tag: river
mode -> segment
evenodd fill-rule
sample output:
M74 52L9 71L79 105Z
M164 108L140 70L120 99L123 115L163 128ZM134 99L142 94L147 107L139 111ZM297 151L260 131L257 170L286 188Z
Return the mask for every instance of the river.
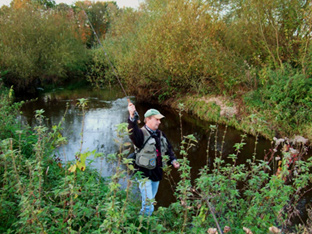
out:
M62 118L68 105L68 108L63 125L63 135L67 137L68 143L55 152L56 156L60 158L63 162L70 160L74 160L76 152L80 149L82 121L83 118L81 110L77 107L77 99L84 98L88 100L88 107L85 114L85 122L83 132L83 146L82 151L96 151L105 155L118 151L118 146L113 140L117 138L116 129L116 125L127 121L128 116L127 103L127 99L118 89L94 90L88 87L72 90L58 89L42 94L34 101L27 102L22 106L23 118L30 126L35 126L35 110L43 109L45 111L46 123L48 126L57 125ZM187 114L183 112L182 119L182 127L183 135L193 134L199 143L189 151L189 156L192 180L196 178L200 169L206 162L207 155L206 151L210 132L210 126L214 123L208 123ZM177 110L162 107L145 103L135 103L135 98L130 98L135 105L140 116L143 116L146 110L150 108L157 108L165 117L160 125L160 129L165 132L174 149L177 156L179 159L179 153L181 137L180 130L180 118ZM209 158L213 160L215 153L215 149L222 152L224 159L228 154L235 153L234 144L241 141L243 132L237 130L233 128L227 128L224 142L222 147L222 140L226 126L218 125L217 144L215 147L214 133L211 138L209 153ZM158 206L168 206L174 199L173 192L168 181L164 179L160 184L159 191L156 197ZM255 142L255 137L248 135L245 140L246 144L238 158L238 162L244 162L254 154ZM107 163L105 159L95 159L91 157L92 163L90 165L99 170L102 176L110 176L114 171L114 165ZM259 159L263 159L265 152L271 148L271 142L259 137L255 156ZM173 169L172 175L176 183L179 178L177 171Z

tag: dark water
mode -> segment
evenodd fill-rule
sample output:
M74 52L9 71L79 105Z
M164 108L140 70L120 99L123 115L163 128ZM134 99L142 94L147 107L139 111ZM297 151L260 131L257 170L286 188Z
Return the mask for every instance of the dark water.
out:
M77 99L82 98L88 99L88 108L85 116L85 120L83 144L83 151L90 151L95 150L106 155L118 151L118 146L113 140L117 138L116 131L116 125L127 121L128 114L127 105L127 100L119 90L101 90L95 91L90 88L85 88L72 91L59 89L42 95L35 101L26 103L22 108L24 120L34 127L35 121L34 116L35 110L41 109L45 110L45 116L49 119L46 121L48 126L56 125L63 118L68 103L69 107L65 118L63 135L68 138L68 144L58 150L55 154L64 161L73 160L80 147L81 138L82 116L81 110L77 107ZM197 145L190 150L189 155L192 177L192 181L196 178L200 169L206 164L207 156L206 150L209 136L211 123L204 122L194 117L183 113L182 120L182 125L183 135L193 134L198 141ZM155 108L160 110L165 117L162 121L160 128L167 136L172 145L177 156L179 159L179 153L181 137L179 113L175 110L142 103L137 103L136 107L140 116L143 116L146 110L150 108ZM214 134L211 139L209 159L214 159L215 149L222 151L224 159L228 154L235 153L234 144L241 141L243 132L238 131L232 128L228 128L225 137L225 141L222 148L222 140L226 126L218 125L217 146L213 143L215 142ZM164 179L160 184L159 191L156 198L159 206L168 206L174 199L173 192L168 181ZM247 136L245 140L246 144L242 151L239 155L238 162L243 162L254 154L255 142L255 137L251 136ZM96 159L91 158L93 167L97 168L103 176L108 176L112 174L114 169L114 165L108 163L103 159ZM255 156L259 159L263 159L265 151L271 148L271 141L259 138ZM178 182L179 176L174 168L172 174L175 182ZM135 99L131 99L135 104Z

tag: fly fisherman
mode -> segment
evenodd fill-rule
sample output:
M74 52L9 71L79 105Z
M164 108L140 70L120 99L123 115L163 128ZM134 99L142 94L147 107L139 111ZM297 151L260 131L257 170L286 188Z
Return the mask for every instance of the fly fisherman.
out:
M149 109L144 115L145 126L139 129L135 116L136 108L131 102L128 105L129 116L128 123L128 128L130 131L130 137L136 149L136 154L135 166L138 171L142 172L143 178L148 178L147 180L139 181L139 187L142 199L142 206L140 214L151 216L154 210L154 205L150 202L154 200L159 187L159 183L163 176L162 165L162 155L169 155L169 161L175 168L179 168L180 166L175 157L171 145L165 135L158 128L161 122L160 120L164 117L160 112L154 109Z

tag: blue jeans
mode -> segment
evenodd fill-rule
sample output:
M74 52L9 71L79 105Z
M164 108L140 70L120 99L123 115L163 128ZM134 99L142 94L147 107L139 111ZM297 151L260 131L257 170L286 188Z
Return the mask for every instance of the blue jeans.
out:
M159 181L144 180L139 182L139 188L141 193L142 203L142 207L140 213L140 214L147 215L151 216L154 210L154 206L153 203L158 190L159 184L160 181Z

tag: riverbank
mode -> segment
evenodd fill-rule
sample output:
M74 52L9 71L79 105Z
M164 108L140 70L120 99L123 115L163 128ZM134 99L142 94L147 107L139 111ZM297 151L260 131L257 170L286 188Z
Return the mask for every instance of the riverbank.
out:
M230 98L223 96L200 96L193 95L189 96L186 96L178 99L174 102L172 102L171 106L176 106L180 103L184 104L185 111L191 114L196 116L205 121L221 124L227 125L252 135L256 135L259 134L266 138L271 140L273 137L278 135L278 133L272 129L266 121L262 121L257 117L256 113L251 114L247 110L246 106L239 100L231 100Z
M227 125L228 126L233 127L244 132L255 136L258 134L271 141L274 137L281 138L286 138L293 139L299 136L306 138L312 143L312 124L301 126L299 125L293 128L285 122L281 125L280 125L272 119L272 115L266 114L270 112L270 110L261 111L247 105L241 98L234 99L224 96L209 95L203 96L193 94L189 94L178 98L169 98L160 104L177 110L179 103L183 104L184 111L199 118L204 121ZM138 100L145 100L147 99L140 96Z

